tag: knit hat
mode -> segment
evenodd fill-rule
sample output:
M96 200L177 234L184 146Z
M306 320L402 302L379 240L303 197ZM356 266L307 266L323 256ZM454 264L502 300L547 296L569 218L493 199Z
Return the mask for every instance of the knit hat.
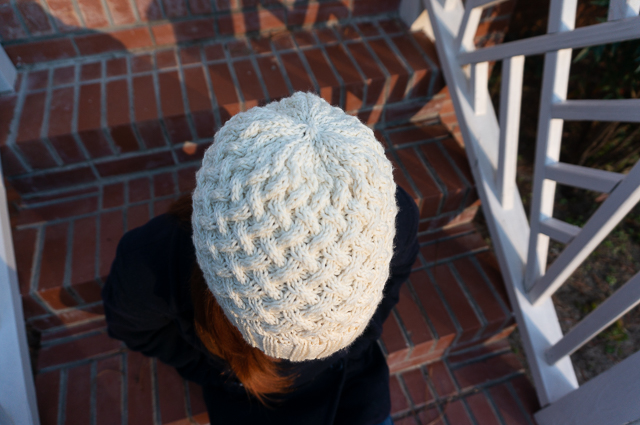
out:
M372 131L358 120L313 94L299 92L288 98L235 115L217 133L213 144L205 153L193 197L193 237L198 263L209 287L228 318L240 331L247 342L272 357L300 361L326 357L349 345L363 332L382 298L383 289L389 275L397 210L391 164Z

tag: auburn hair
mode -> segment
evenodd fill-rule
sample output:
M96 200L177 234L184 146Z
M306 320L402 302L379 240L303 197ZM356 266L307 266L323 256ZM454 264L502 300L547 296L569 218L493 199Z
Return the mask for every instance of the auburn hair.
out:
M193 268L190 282L191 296L194 308L194 323L197 334L206 347L212 354L225 360L236 377L243 385L246 391L264 404L269 400L269 395L283 394L289 391L293 378L281 375L278 360L268 356L260 350L247 343L240 332L227 318L212 292L210 291L200 268L196 262ZM192 196L188 194L178 199L169 207L169 214L175 217L185 226L191 226L192 204Z

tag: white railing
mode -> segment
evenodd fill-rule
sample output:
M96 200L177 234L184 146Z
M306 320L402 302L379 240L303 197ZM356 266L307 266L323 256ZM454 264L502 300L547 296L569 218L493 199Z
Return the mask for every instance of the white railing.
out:
M0 177L0 424L25 425L37 425L39 422L33 378L27 343L21 297L20 297L7 203L6 190L2 179Z
M611 0L608 22L575 29L577 0L551 0L548 34L477 50L473 42L483 9L501 1L489 0L466 0L466 6L459 0L423 0L429 16L438 51L501 268L523 341L538 396L543 409L535 415L540 425L595 424L627 424L640 419L640 351L579 388L569 355L575 351L640 302L640 272L564 336L561 331L551 296L620 221L640 200L640 162L624 175L559 162L563 121L571 120L640 122L640 100L567 100L567 88L573 48L584 47L640 38L640 0ZM522 86L525 56L544 53L545 59L537 137L531 213L528 221L515 183ZM583 228L553 218L554 198L557 183L607 193L607 198ZM502 60L502 74L499 121L488 94L488 63ZM547 268L547 256L550 238L566 245L559 257Z

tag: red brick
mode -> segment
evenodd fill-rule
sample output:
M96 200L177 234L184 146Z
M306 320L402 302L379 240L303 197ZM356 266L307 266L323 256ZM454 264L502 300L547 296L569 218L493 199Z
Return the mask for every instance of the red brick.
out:
M458 175L450 162L439 148L437 144L430 143L421 145L420 149L426 159L436 172L440 180L444 185L447 191L442 207L441 213L456 211L463 207L463 203L467 190L467 188Z
M469 183L473 184L474 180L469 165L468 159L466 155L465 151L453 138L448 138L440 142L458 168L463 174Z
M392 0L388 1L380 2L365 0L353 0L353 4L352 15L354 17L358 16L371 15L384 14L397 11L398 10L400 1L398 0Z
M226 63L209 65L208 67L210 79L220 112L222 121L225 122L232 116L240 112L240 104L235 89L235 85L232 78Z
M387 352L387 361L389 365L404 360L407 356L410 350L404 337L401 328L394 315L392 313L384 323L381 338Z
M3 40L11 40L25 38L27 34L20 24L19 18L9 2L0 3L0 35Z
M164 50L155 52L156 63L156 67L159 69L173 68L177 67L177 60L174 49Z
M180 48L180 52L179 53L180 59L182 66L192 64L201 63L201 45L196 45L194 46L188 46Z
M524 415L520 410L509 390L505 384L491 387L488 391L492 398L498 414L502 419L503 423L506 425L519 425L528 423Z
M119 153L123 153L137 151L139 147L136 136L130 124L131 120L129 113L129 92L126 80L117 80L108 82L106 86L107 96L107 122L110 128L110 133Z
M214 27L214 22L213 18L190 20L182 22L175 22L168 24L157 25L151 28L157 45L161 45L174 44L182 42L199 40L200 39L211 38L215 36Z
M81 307L69 310L56 314L33 320L29 322L34 328L40 331L44 331L63 326L67 327L82 322L86 322L99 319L104 317L104 309L102 304L98 304L90 307Z
M139 54L131 57L131 69L133 74L137 73L146 72L150 71L154 69L154 65L153 58L152 54Z
M212 7L210 2L206 0L188 0L189 7L193 15L209 14L213 12Z
M56 166L56 163L48 152L40 139L40 132L43 120L46 96L44 92L31 94L26 96L16 141L27 158L32 167L36 169L50 168Z
M102 78L102 62L93 62L91 63L86 63L81 66L80 79L82 81L94 80Z
M408 29L406 26L396 19L388 19L379 21L379 24L385 33L390 34L394 34L400 32L404 32Z
M152 47L153 45L149 31L145 26L140 28L127 29L106 33L99 33L82 36L76 36L75 41L81 55L90 55L115 51L136 49L137 48Z
M414 39L424 53L426 54L437 69L441 69L438 53L437 55L435 44L427 36L423 31L417 31L415 32L411 32L410 34ZM434 90L434 93L438 93L445 85L444 78L440 72L436 79L433 90Z
M78 5L84 21L87 28L98 28L105 27L109 25L101 0L78 0Z
M19 216L15 217L12 223L14 225L21 225L48 221L71 217L96 211L97 207L97 198L94 196L56 203L41 207L22 210ZM47 178L46 174L43 178ZM63 185L68 187L68 184Z
M268 56L263 56L256 58L263 79L271 101L277 100L290 95L289 89L288 89L280 70L278 64L276 57L270 55Z
M92 130L100 127L100 114L96 114L95 111L99 110L101 101L100 86L99 84L87 84L80 86L80 90L78 106L78 131Z
M444 397L451 396L457 393L456 388L449 371L446 365L442 362L434 362L427 366L428 375L430 378L439 397Z
M83 365L68 369L67 376L67 384L65 406L65 420L64 425L83 425L91 422L91 395L92 391L91 386L91 364L85 364Z
M397 131L391 131L387 133L390 140L394 147L402 148L406 144L427 141L431 141L443 138L448 136L449 132L443 125L432 125L414 126L412 125Z
M407 286L402 286L400 290L399 299L397 306L397 310L410 338L414 346L425 343L433 343L433 337L425 320L419 308L414 301L409 289Z
M384 73L380 69L371 55L364 45L361 43L352 43L347 45L349 50L355 61L357 63L364 74L366 79L367 89L367 95L365 105L376 105L383 104L384 102L386 78Z
M389 80L389 95L386 102L397 102L403 99L409 78L408 72L386 42L380 38L376 40L368 40L369 44L390 75Z
M112 19L115 25L124 25L134 23L136 19L130 4L128 0L111 0L105 4L107 4L110 10Z
M408 409L410 406L396 376L391 376L389 380L390 393L391 399L391 414L395 414L403 411Z
M153 208L154 217L168 212L171 205L174 201L174 199L166 199L164 200L156 201L153 205L154 210Z
M297 26L308 25L321 22L331 22L347 18L349 14L348 2L344 1L332 1L334 2L314 3L309 3L296 5L288 12L288 24L292 26Z
M472 262L467 258L463 258L452 262L464 284L475 301L480 308L489 325L485 331L485 335L495 332L504 322L507 317L500 304L491 291L487 284L475 268Z
M455 336L456 332L455 326L444 306L430 279L424 269L411 273L410 280L415 291L434 328L437 333L438 341L435 350L440 350L447 347L451 342Z
M408 121L413 122L434 118L432 117L438 113L441 104L434 100L426 102L422 99L417 100L407 101L399 103L393 103L388 105L385 109L385 119L387 123L399 122L397 124L403 124Z
M408 35L404 34L392 38L392 41L408 63L413 69L414 80L411 90L411 97L423 97L429 95L429 88L431 81L432 73L431 68L424 58L421 56L421 52L413 45Z
M312 46L316 44L316 41L311 31L302 29L297 31L293 32L293 36L297 45L301 48Z
M50 345L47 343L57 343L60 339L77 336L86 335L99 331L103 331L107 326L105 320L95 320L87 323L64 328L59 330L48 331L41 333L41 344Z
M481 361L472 363L457 369L453 372L460 387L464 390L485 384L492 381L501 379L509 375L523 371L522 365L514 353L507 353L487 358Z
M340 75L344 84L345 98L345 103L343 106L346 111L358 110L362 106L364 94L364 83L358 71L353 63L343 49L341 45L333 45L325 48L328 55L337 71Z
M458 425L472 425L474 424L468 414L461 400L450 401L444 410L449 423Z
M175 184L173 174L169 172L169 173L156 174L153 177L154 197L159 197L171 195L174 195L175 191Z
M420 193L422 201L421 212L421 218L431 217L437 214L441 200L443 196L437 184L422 163L418 155L414 149L402 149L396 151L398 158L408 172Z
M191 162L196 161L201 161L207 148L212 145L212 140L207 142L195 144L195 150L193 146L183 146L174 150L179 163Z
M256 31L263 31L279 29L284 29L284 22L285 18L283 9L262 9L257 11L236 12L229 15L224 15L218 16L218 30L221 35L243 34Z
M133 424L146 425L150 425L154 424L153 413L153 387L151 359L138 352L129 351L126 355L127 367L128 423Z
M510 306L509 298L506 292L505 286L499 266L494 255L488 252L485 252L476 254L476 257L482 269L486 274L490 282L501 297L506 306Z
M4 46L5 51L15 65L20 66L26 64L43 62L62 59L75 57L76 53L70 40L66 38L60 39L37 41L21 44Z
M312 49L303 51L310 68L312 71L318 84L320 92L319 95L329 103L336 106L340 106L340 84L334 75L334 73L330 66L327 62L322 51L319 49Z
M234 68L244 99L244 109L247 110L261 103L265 98L262 88L256 74L256 72L249 60L241 60L233 63Z
M403 373L402 376L410 396L415 406L419 406L426 403L429 403L435 399L428 386L427 381L420 369L413 369L413 370Z
M28 193L56 189L69 186L80 182L84 183L88 182L95 181L95 177L89 167L83 167L70 170L54 171L47 173L15 179L10 182L20 193Z
M23 0L21 0L16 2L17 9L19 10L28 29L32 36L54 33L54 31L50 24L45 11L40 4Z
M499 425L500 423L490 403L482 392L465 397L465 401L477 423L485 425Z
M365 38L366 37L373 37L379 35L379 32L376 26L371 22L363 21L365 22L360 22L356 24L358 28Z
M29 91L34 91L43 89L47 87L49 79L49 72L48 68L43 70L29 72L27 76L26 82L26 86Z
M61 286L63 282L65 274L65 264L67 253L68 223L61 223L48 226L44 228L44 242L40 262L40 270L38 290L53 288Z
M189 391L189 395L191 411L192 415L196 416L207 412L206 407L204 400L202 391L202 387L190 381L187 381Z
M185 410L184 387L184 381L174 368L159 361L156 363L157 375L157 382L159 406L162 420L163 423L169 423L188 417Z
M274 34L271 38L274 48L278 51L291 50L295 49L295 45L292 37L290 33L286 32L284 33L280 33Z
M227 50L232 58L241 57L245 57L251 55L251 49L246 39L240 39L238 40L232 40L226 43Z
M252 38L248 39L250 45L253 50L256 54L271 53L272 49L271 45L270 38L266 37L261 37L259 38Z
M100 176L105 177L117 175L126 174L137 171L148 170L175 164L173 158L168 151L151 153L128 158L111 160L95 164Z
M136 5L141 21L154 21L158 20L163 19L162 12L158 0L135 0Z
M30 228L23 229L12 229L11 235L13 239L17 272L21 295L29 293L33 263L33 259L36 248L36 242L38 234L38 229Z
M66 164L76 163L86 160L74 138L71 134L71 126L73 114L73 110L74 88L64 88L53 91L50 105L49 124L49 140L61 159Z
M56 25L59 31L64 32L72 31L81 26L80 22L76 14L72 3L64 0L47 0L47 1L52 17L56 19Z
M162 0L164 6L164 10L167 18L171 18L187 16L188 13L186 7L186 2L182 0Z
M212 104L209 95L209 90L202 67L196 67L194 68L186 68L183 70L184 82L190 109L199 138L212 137L215 123L212 111Z
M437 242L437 243L427 245L421 248L421 252L424 258L428 263L438 262L449 258L467 253L486 249L486 245L484 241L478 233L474 233L455 238Z
M411 415L398 419L394 419L393 422L394 425L415 425L419 423L416 420L415 416Z
M97 362L96 391L96 421L97 425L107 425L118 424L122 422L122 413L121 390L123 375L121 360L121 356L113 356Z
M106 61L106 73L107 77L111 77L115 76L126 75L128 71L127 70L127 62L126 58L117 58L111 59Z
M195 174L198 169L196 166L192 168L181 169L177 171L178 177L178 183L180 192L183 193L191 191L195 188Z
M149 209L148 204L142 204L129 207L127 211L127 231L141 226L148 222L150 218Z
M5 145L4 146L0 144L0 158L2 166L3 174L6 177L12 176L20 174L26 173L27 170L23 167L18 158L11 148Z
M356 40L360 39L360 35L353 24L349 24L345 25L337 26L336 29L339 35L343 42L348 41Z
M185 114L184 105L182 99L182 91L177 71L158 73L158 79L160 90L160 99L165 125L172 143L181 143L185 141L189 141L193 139Z
M391 161L393 168L393 173L394 181L406 191L412 198L419 207L420 204L420 198L415 192L409 182L403 170L400 169L397 162L394 157L387 153L387 158Z
M129 181L129 202L132 203L150 199L150 186L149 179L145 177Z
M373 108L375 109L361 110L357 112L357 116L365 125L372 126L376 124L380 121L382 113L382 108Z
M118 243L124 232L123 216L123 212L119 210L101 214L100 218L99 263L99 277L104 280L108 274L115 256Z
M60 365L79 360L84 360L121 350L122 345L120 341L110 338L105 332L76 339L65 343L48 346L41 348L38 358L38 368L41 369L48 367Z
M478 335L478 331L483 327L481 323L472 307L467 300L457 281L451 272L450 268L445 264L436 266L432 270L433 275L442 293L462 328L462 333L458 341L460 343L472 340Z
M49 372L36 374L35 378L36 396L38 400L38 410L40 422L43 425L58 425L58 408L60 381L60 371L58 370Z
M323 44L330 44L338 42L338 39L334 31L329 27L322 27L314 29L316 35L319 41Z
M124 183L115 183L113 184L103 186L103 191L102 206L104 209L116 207L123 205L124 201Z
M292 52L290 53L285 53L281 55L281 59L294 91L302 91L306 92L311 91L316 91L297 53Z
M205 57L207 61L211 61L225 59L225 55L223 47L220 43L211 45L204 46Z
M43 289L38 291L38 295L49 307L54 310L60 310L68 308L77 306L78 302L74 299L65 287L57 287L55 288L47 289Z
M526 413L529 415L533 423L533 415L541 408L536 394L535 389L525 375L521 375L509 381L511 384Z
M134 104L134 111L138 129L143 140L147 148L165 146L164 137L158 119L158 113L155 90L153 80L150 75L133 77L132 83Z

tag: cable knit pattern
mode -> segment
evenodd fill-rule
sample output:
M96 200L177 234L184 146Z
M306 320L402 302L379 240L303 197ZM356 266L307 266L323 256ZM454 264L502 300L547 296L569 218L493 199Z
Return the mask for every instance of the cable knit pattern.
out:
M298 92L291 97L235 115L216 134L214 144L206 151L193 196L193 238L199 263L209 287L230 320L241 332L247 342L273 357L299 361L323 358L347 346L363 332L382 297L392 255L397 210L392 168L373 132L358 120L313 94Z

